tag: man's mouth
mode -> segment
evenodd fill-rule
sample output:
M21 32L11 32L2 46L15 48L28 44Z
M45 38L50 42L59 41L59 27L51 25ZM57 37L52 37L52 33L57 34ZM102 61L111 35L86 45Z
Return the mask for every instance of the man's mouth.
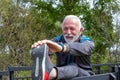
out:
M67 39L72 40L73 38L73 36L66 36Z

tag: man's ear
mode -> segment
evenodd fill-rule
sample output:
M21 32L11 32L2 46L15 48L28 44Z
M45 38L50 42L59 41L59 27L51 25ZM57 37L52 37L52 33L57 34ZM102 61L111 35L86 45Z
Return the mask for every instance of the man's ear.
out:
M80 28L80 32L82 32L84 29L85 28Z

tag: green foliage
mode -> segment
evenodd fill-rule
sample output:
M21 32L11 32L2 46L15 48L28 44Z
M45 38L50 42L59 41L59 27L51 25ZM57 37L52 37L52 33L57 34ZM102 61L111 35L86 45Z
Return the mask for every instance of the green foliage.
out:
M26 71L28 70L24 71L16 71L14 72L14 76L17 78L24 77L28 77L32 75L31 72L32 71Z
M22 3L27 4L28 0L21 0L14 2L11 0L1 0L0 5L0 17L2 17L2 24L4 24L4 26L0 28L0 69L6 69L6 67L11 66L16 66L14 65L21 66L32 65L31 56L30 54L31 46L33 43L39 40L46 39L50 39L62 33L61 28L61 24L63 20L64 17L69 14L73 14L79 16L80 16L82 22L85 29L84 34L91 37L94 41L95 43L95 47L94 51L92 55L92 62L94 63L98 63L109 62L110 58L110 49L114 44L118 43L119 36L116 38L113 27L115 26L112 23L113 19L112 15L119 11L119 9L118 5L115 0L97 0L99 1L94 0L93 3L93 8L90 8L90 4L85 0L58 0L60 1L52 0L31 0L30 4L32 5L26 7ZM53 62L56 62L53 60L52 58ZM51 57L54 58L55 60L55 57ZM119 32L118 30L117 33Z

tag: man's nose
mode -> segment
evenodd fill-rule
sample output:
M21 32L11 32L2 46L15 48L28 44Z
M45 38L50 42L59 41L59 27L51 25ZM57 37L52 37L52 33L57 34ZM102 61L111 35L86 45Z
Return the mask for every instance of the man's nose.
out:
M69 34L71 34L71 30L69 28L67 32Z

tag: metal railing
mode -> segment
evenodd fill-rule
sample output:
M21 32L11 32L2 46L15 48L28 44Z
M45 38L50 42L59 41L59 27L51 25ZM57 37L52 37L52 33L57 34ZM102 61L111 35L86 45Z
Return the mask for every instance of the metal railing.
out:
M112 64L113 63L110 63L106 64L92 64L93 69L96 74L96 75L81 77L77 77L70 80L120 80L120 63L116 63ZM8 76L9 80L32 80L32 78L33 77L29 76L16 77L15 74L16 71L32 71L32 67L30 66L23 66L19 67L15 66L17 67L8 67L8 70L4 71L1 71L0 74L0 80L4 80L3 77L4 76ZM106 69L101 67L107 67L107 70L104 70Z
M17 71L25 71L29 70L32 71L32 67L30 66L23 66L19 67L8 67L9 75L9 79L12 80L25 80L23 79L27 80L31 80L31 76L18 77L16 79L14 76L14 72Z

